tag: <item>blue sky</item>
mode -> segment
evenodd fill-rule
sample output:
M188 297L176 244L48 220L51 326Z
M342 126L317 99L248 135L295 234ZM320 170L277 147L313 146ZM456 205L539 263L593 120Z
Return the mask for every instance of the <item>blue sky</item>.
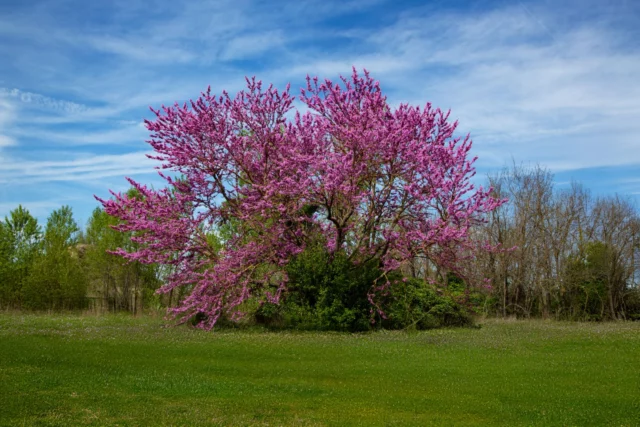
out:
M367 69L379 80L391 103L432 104L451 111L460 122L460 132L471 132L480 175L515 163L540 164L552 169L560 186L574 178L597 194L619 193L640 201L640 43L640 2L635 0L591 1L400 1L386 0L267 2L244 0L200 2L169 0L53 1L3 0L0 4L0 216L22 203L41 220L62 204L70 204L82 225L97 204L92 196L108 197L108 189L126 190L124 176L155 185L162 184L144 153L148 151L142 119L152 117L149 108L197 97L209 84L216 94L225 89L232 93L243 88L246 75L283 87L289 81L297 92L307 74L331 78L350 73L352 65Z

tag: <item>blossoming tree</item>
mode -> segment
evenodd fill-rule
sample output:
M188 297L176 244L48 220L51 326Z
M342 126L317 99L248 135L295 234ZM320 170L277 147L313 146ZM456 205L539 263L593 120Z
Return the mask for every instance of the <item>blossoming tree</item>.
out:
M172 272L161 292L188 285L191 294L172 313L184 319L198 312L207 315L202 327L211 328L222 313L237 314L237 306L253 296L277 303L287 290L286 265L312 242L322 241L330 256L340 250L355 264L378 260L382 274L368 292L372 307L376 307L376 295L388 285L383 273L397 269L417 256L425 256L437 264L454 269L461 253L471 246L470 228L502 202L491 198L489 191L474 187L470 180L475 172L469 154L471 140L454 136L457 123L450 123L448 114L428 104L423 108L407 105L391 108L380 88L365 70L362 76L354 69L351 78L342 78L340 83L309 78L298 99L307 107L304 113L294 111L294 99L288 87L282 92L247 78L248 88L234 96L212 96L210 89L188 105L161 108L153 121L146 121L155 154L150 156L172 173L160 173L167 183L166 189L155 190L129 179L138 192L137 198L113 193L114 199L101 200L107 213L122 220L119 230L133 232L141 247L135 252L118 251L123 257L145 263L159 263L172 266ZM211 235L231 221L235 225L218 246Z

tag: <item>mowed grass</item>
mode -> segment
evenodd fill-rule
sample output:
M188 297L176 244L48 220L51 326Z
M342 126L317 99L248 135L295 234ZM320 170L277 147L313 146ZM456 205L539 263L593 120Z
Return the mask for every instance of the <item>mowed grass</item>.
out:
M181 327L165 327L161 318L116 316L95 317L0 314L0 425L446 425L592 425L629 426L640 425L640 323L579 324L536 321L484 321L481 329L448 329L416 333L382 332L368 334L294 333L225 330L212 333Z

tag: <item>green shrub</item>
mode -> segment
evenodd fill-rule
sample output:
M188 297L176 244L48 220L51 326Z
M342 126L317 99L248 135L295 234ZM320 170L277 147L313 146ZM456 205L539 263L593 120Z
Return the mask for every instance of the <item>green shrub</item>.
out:
M640 321L640 288L636 288L627 292L624 298L625 314L628 319Z
M371 305L367 297L373 282L382 275L376 260L364 265L353 265L344 254L338 253L331 259L324 247L319 245L308 249L289 264L287 271L289 278L289 292L279 305L268 303L261 304L254 313L256 323L273 328L288 328L312 330L366 331L378 326L394 330L407 328L426 329L447 326L463 326L473 323L466 310L452 298L439 295L434 288L428 286L420 279L403 279L399 272L388 275L392 283L387 295L381 298L381 306L387 318L382 320L376 315L376 324L371 323Z
M254 315L257 323L273 327L289 327L300 329L349 331L364 331L370 329L369 315L371 307L367 297L371 285L380 273L375 263L359 266L353 265L343 253L335 253L332 259L321 244L308 249L295 258L287 267L287 273L289 277L289 292L280 305L266 303L260 306Z
M385 307L387 319L383 321L383 327L391 329L428 329L449 326L470 326L473 322L467 310L450 297L438 294L437 290L422 280L410 278L406 278L402 280L394 280L391 285L389 299Z

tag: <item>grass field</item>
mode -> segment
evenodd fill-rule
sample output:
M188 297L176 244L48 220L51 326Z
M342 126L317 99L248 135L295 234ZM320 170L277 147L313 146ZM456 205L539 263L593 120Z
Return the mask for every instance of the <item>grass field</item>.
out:
M0 314L0 425L368 425L595 425L626 426L640 425L640 323L581 324L534 321L485 321L481 329L438 330L418 333L384 332L360 335L324 333L276 333L228 330L211 333L180 327L164 327L161 318L110 316L101 317L20 315Z

